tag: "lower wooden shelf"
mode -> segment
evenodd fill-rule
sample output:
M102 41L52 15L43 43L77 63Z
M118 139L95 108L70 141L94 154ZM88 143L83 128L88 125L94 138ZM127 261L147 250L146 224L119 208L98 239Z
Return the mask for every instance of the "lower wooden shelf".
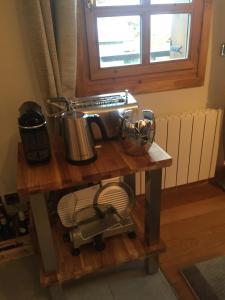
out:
M138 200L132 214L133 219L136 225L136 230L137 236L135 239L131 239L125 234L109 238L106 241L106 247L103 251L98 252L90 245L81 246L81 252L79 256L71 256L71 244L63 242L62 237L62 230L60 226L56 226L53 229L53 233L55 240L59 261L59 270L57 274L46 275L41 269L41 275L40 279L42 287L46 287L56 282L63 283L73 279L77 279L92 273L100 272L106 269L132 261L145 258L151 254L161 252L165 250L164 242L160 241L159 243L149 246L146 245L144 239L144 205L143 200Z

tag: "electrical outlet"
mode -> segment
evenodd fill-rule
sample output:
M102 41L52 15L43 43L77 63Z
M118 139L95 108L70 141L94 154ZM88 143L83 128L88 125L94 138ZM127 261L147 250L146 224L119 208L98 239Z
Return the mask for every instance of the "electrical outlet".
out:
M12 194L8 194L4 195L4 197L6 205L14 205L19 203L20 202L19 195L16 193L10 193Z

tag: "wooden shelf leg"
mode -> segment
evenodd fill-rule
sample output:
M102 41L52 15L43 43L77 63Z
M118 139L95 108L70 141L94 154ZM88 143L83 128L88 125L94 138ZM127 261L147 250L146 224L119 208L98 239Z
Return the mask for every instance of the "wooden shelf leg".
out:
M59 284L55 284L53 285L48 288L49 294L51 300L66 300L65 294L63 292L62 286Z
M161 189L162 169L157 170L149 171L145 171L145 193L146 191L145 200L145 240L148 245L152 245L156 243L159 243L160 239L160 211L161 193ZM150 271L151 274L156 273L159 267L159 263L158 254L155 254L150 257L146 259L146 264L148 268L148 272Z
M42 192L37 194L30 195L30 200L33 217L37 234L38 242L41 254L43 266L45 273L50 273L57 272L58 268L58 262L56 253L53 239L51 229L47 208L45 196Z

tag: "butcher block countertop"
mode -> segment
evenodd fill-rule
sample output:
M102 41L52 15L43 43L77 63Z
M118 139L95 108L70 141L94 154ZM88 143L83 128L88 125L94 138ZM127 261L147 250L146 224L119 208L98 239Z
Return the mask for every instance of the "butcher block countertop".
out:
M172 158L154 142L148 153L142 156L132 156L125 154L120 141L118 140L103 142L96 148L98 157L96 161L87 165L78 166L70 165L65 159L64 149L62 141L57 141L51 150L52 154L51 160L47 163L44 164L30 165L26 162L23 150L22 144L18 144L17 186L17 190L21 197L32 193L43 192L66 188L85 183L96 183L101 180L118 176L122 176L137 172L148 170L153 170L168 167L172 164Z

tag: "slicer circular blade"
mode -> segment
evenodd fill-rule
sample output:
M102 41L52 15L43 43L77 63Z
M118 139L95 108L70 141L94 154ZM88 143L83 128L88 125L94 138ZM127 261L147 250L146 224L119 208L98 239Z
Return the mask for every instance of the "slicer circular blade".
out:
M112 182L105 185L99 189L95 196L94 201L95 204L109 204L113 206L117 211L118 214L122 217L126 217L129 213L135 202L135 199L134 194L130 187L126 184L122 182Z

